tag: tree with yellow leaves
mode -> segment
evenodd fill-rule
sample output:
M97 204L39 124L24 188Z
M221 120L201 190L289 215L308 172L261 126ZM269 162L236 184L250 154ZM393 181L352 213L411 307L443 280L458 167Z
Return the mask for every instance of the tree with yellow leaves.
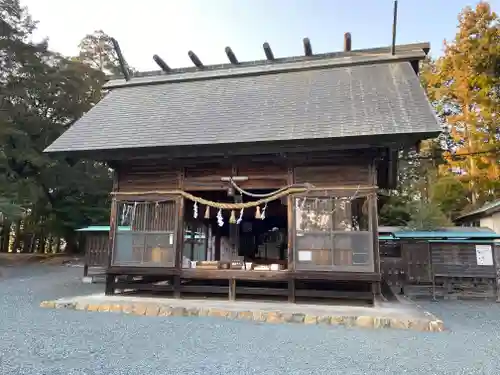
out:
M474 9L467 7L459 15L458 31L453 41L445 43L444 55L426 67L422 73L429 97L434 104L449 133L449 139L444 145L446 151L443 155L446 161L441 167L441 174L455 176L467 188L471 205L477 205L500 196L500 19L487 2L480 1Z

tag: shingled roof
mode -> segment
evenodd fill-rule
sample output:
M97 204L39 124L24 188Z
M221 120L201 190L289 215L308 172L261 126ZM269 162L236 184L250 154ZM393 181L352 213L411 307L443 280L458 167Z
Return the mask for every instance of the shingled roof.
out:
M95 106L44 151L48 152L70 152L198 145L217 145L256 142L328 139L363 136L417 134L422 139L437 135L440 128L414 69L415 63L425 57L425 44L396 46L396 54L390 54L390 47L320 55L206 67L201 69L173 70L167 74L145 75L128 80L111 80L106 87L112 90Z

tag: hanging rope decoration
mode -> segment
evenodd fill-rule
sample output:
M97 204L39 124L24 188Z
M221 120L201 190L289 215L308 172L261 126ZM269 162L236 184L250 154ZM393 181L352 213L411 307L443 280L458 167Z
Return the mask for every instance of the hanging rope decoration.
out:
M359 193L362 189L359 186L353 196L334 197L330 196L318 197L303 197L301 200L297 199L295 206L300 216L307 215L308 221L312 220L312 224L324 228L330 217L340 210L340 216L335 218L335 220L341 220L336 224L343 226L345 230L360 230L361 220L358 210L352 211L351 204L361 198L368 198L376 195L376 192L370 191ZM368 207L369 199L364 199L360 212L364 215L368 215ZM342 217L344 215L348 216Z
M250 196L258 199L254 201L241 202L237 203L211 201L191 194L185 191L179 189L163 191L133 192L112 192L111 194L116 196L167 195L179 195L194 202L193 207L193 217L196 219L199 215L199 205L205 205L204 219L210 219L210 208L218 209L216 218L217 222L221 228L224 224L224 218L221 210L230 210L229 224L240 224L243 219L244 210L250 208L255 208L255 218L264 220L266 217L267 206L269 202L273 201L292 194L297 194L306 193L315 187L311 184L295 185L289 185L268 194L256 194L248 192L241 188L231 179L230 182L235 189L242 194ZM362 189L366 192L361 196L367 196L373 194L374 187L362 187L358 186L355 191L354 195L350 197L340 198L341 206L344 207L345 203L358 198L358 194ZM128 205L123 209L121 217L123 223L131 216L130 225L134 222L138 202L133 202L133 206ZM297 208L303 209L307 200L314 199L315 206L317 206L320 198L304 197L301 203L297 202ZM352 190L353 186L346 186L333 189L324 189L325 191L330 190ZM157 209L160 202L156 202L155 213L155 217L158 213ZM236 210L239 210L239 217L236 219ZM173 200L170 197L164 201ZM261 212L261 205L264 205Z
M193 218L197 219L198 217L198 206L197 202L194 202L193 209Z
M219 209L218 213L217 214L217 221L219 226L222 227L224 224L224 222L222 214L222 209Z
M239 217L236 222L237 225L238 223L238 225L242 222L243 218L243 214L244 210L243 207L240 211L240 213Z
M128 196L126 195L136 196L159 195L180 195L187 199L202 205L208 206L212 208L228 210L238 210L256 207L281 198L282 197L292 194L297 194L307 192L312 187L295 187L291 186L279 190L272 195L255 201L243 202L239 203L219 202L212 201L199 197L193 195L185 191L181 190L154 191L142 192L112 192L111 195Z
M261 215L260 206L258 206L256 207L256 211L255 218L257 219L261 219Z
M231 214L229 219L229 223L232 224L236 224L236 222L235 211L233 210L231 210Z
M266 216L267 202L266 202L261 214L261 219L264 220Z
M346 210L346 204L355 200L362 197L367 197L375 193L360 194L361 188L362 187L358 185L353 195L348 197L334 197L333 199L336 201L340 201L339 206L340 210ZM301 204L297 201L296 205L297 209L303 210L307 202L308 201L313 200L313 207L316 211L319 205L320 199L326 199L324 198L316 197L310 198L312 197L303 197ZM330 212L323 212L326 214L333 214L336 210L336 203ZM366 200L363 205L363 211L368 201Z

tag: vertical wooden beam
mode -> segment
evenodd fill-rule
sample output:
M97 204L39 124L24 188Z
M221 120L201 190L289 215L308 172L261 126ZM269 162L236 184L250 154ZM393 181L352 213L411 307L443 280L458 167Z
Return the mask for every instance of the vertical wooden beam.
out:
M193 261L194 259L194 248L196 236L195 235L196 231L192 229L198 229L195 227L191 227L191 234L190 238L191 242L190 247L190 260Z
M181 282L180 282L182 270L182 258L184 242L184 211L185 203L183 197L177 197L177 222L175 228L176 241L175 242L175 267L178 271L178 274L174 276L173 280L174 282L174 298L180 298L180 292ZM178 185L179 189L183 189L184 183L184 169L181 169L178 173Z
M213 223L210 221L207 228L208 238L207 257L207 259L205 260L212 261L214 258L214 244L212 240L213 236Z
M347 31L344 35L344 51L347 52L351 51L352 47L352 41L351 34L348 32Z
M267 59L271 61L274 60L274 55L270 46L268 42L266 42L263 44L263 48Z
M432 297L433 301L436 301L436 288L434 272L432 258L432 248L431 244L428 240L427 243L428 249L429 269L429 276L432 282Z
M296 291L295 279L293 275L292 274L288 280L288 302L291 303L295 303L296 301L295 291Z
M373 249L374 271L380 274L381 273L380 264L380 256L378 234L378 220L377 197L377 192L375 192L368 197L369 201L368 204L370 208L369 211L369 219L371 224L371 228L373 239ZM377 172L376 167L375 160L373 160L370 165L370 181L372 185L376 185L377 177ZM380 282L377 282L374 287L375 294L381 294L381 286Z
M307 37L303 39L304 51L305 56L311 56L313 55L311 43L309 39Z
M204 258L203 260L207 261L208 259L209 238L209 225L212 223L208 222L209 223L205 222L204 225L204 237L205 235L204 242Z
M225 49L225 52L230 62L235 65L238 64L238 61L233 51L232 50L228 45Z
M87 277L88 275L89 265L88 267L88 262L86 262L84 263L83 272L83 277Z
M188 55L191 60L196 67L201 69L202 68L205 66L203 64L196 54L192 51L188 51Z
M229 300L231 301L235 301L236 297L236 279L232 278L230 279L229 280Z
M153 59L156 63L165 73L169 73L171 70L171 69L161 57L155 54L154 56L153 54Z
M116 231L117 227L116 222L118 214L119 206L118 208L118 203L114 195L111 202L110 223L110 227L108 243L107 266L110 267L112 263L113 254L115 249L114 250L114 246L116 235ZM119 172L116 165L113 171L113 180L112 191L115 193L119 191Z
M294 218L295 212L295 202L293 196L287 196L287 224L288 234L287 249L288 271L295 271L294 262L294 258L295 230L294 226L295 222ZM294 170L292 166L289 166L288 169L287 184L290 185L294 184Z
M493 256L495 271L495 284L496 302L500 304L500 245L493 243L492 244L492 248Z
M221 229L220 229L219 225L216 226L215 235L215 239L214 258L215 259L211 259L215 261L220 261L221 253Z
M88 235L85 234L85 232L80 232L79 235L80 239L80 243L82 246L84 250L84 262L83 277L87 277L88 276L88 272L90 260L90 245L91 243L88 239Z
M234 237L229 239L233 247L233 251L239 256L240 250L240 232L241 226L237 224L233 224L229 223L230 237L232 236ZM232 176L238 176L239 172L238 168L238 164L236 162L232 162L231 167L231 172ZM233 189L234 193L233 198L234 203L242 202L239 196L240 193ZM235 213L238 214L238 212Z
M116 275L112 274L106 274L105 281L105 295L108 296L114 295L115 289L115 281Z
M175 268L181 271L182 265L182 260L184 241L184 213L185 203L183 197L179 197L176 199L177 207L177 218L175 228L175 239L176 237L175 246ZM178 188L182 190L184 186L184 169L180 169L178 172Z
M115 241L117 228L117 224L116 222L119 208L118 203L115 197L113 196L111 205L110 220L110 227L108 245L107 260L106 262L108 270L112 264L113 255L115 250ZM114 285L115 275L111 275L107 274L106 277L105 294L110 295L114 294L115 290ZM119 192L119 171L116 165L113 170L113 181L112 192Z
M112 38L111 37L111 41L114 49L117 55L118 61L123 74L126 81L130 81L130 73L127 64L123 55L120 47L119 44L116 39Z
M287 254L288 262L287 271L290 275L288 282L288 302L295 303L295 281L294 277L295 267L294 257L295 239L295 200L294 196L287 196L288 203L287 208L287 221L288 233ZM288 171L287 184L290 185L294 184L295 181L293 165L292 167L291 163L288 167Z

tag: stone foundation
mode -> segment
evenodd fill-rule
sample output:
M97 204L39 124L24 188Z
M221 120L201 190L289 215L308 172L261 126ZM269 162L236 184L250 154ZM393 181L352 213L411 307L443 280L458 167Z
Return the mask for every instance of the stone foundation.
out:
M372 314L368 315L348 314L350 307L345 307L346 315L328 315L328 309L320 313L314 309L297 305L292 306L296 311L290 311L290 304L281 310L270 310L266 307L262 309L248 309L248 305L238 309L234 304L227 308L223 306L209 306L205 303L201 303L205 307L193 306L192 301L181 306L182 301L170 304L161 301L157 302L147 301L120 301L77 298L72 300L43 301L40 306L45 308L68 309L83 311L117 313L147 316L170 317L213 317L271 323L272 324L292 323L299 324L334 326L357 327L376 329L384 328L407 329L418 331L435 332L440 332L444 330L444 323L432 315L426 312L420 316L391 316L385 317Z

